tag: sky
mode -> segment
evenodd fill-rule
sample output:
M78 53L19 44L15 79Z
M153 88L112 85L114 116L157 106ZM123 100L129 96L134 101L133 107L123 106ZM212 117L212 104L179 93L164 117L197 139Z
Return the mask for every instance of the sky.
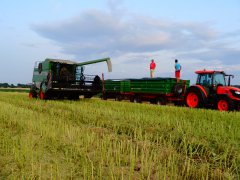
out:
M240 0L209 0L169 0L165 1L161 0L43 0L39 1L21 0L1 0L0 5L0 83L6 82L15 84L20 83L30 83L32 79L32 73L35 62L50 58L68 59L80 62L108 57L112 60L113 69L111 73L107 72L107 67L105 63L90 65L85 68L87 74L99 74L104 73L106 79L138 78L149 77L149 64L151 59L155 60L157 65L155 76L160 77L174 77L174 60L178 59L182 67L182 79L190 79L193 84L196 79L195 71L201 69L223 70L227 73L235 75L233 84L240 84Z

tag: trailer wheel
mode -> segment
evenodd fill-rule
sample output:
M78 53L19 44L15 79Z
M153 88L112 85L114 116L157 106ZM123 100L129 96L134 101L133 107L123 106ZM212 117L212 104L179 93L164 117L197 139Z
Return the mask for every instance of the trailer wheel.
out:
M85 94L84 97L84 98L88 98L86 99L91 98L92 98L93 95L87 94L89 95Z
M167 103L166 99L162 97L158 97L156 100L156 103L154 104L161 105L166 105Z
M227 97L222 97L218 99L217 102L217 109L221 111L230 111L234 110L234 104L232 100Z
M133 97L133 101L131 102L136 103L141 103L141 98L137 95Z
M68 100L78 100L79 99L79 95L77 94L73 94L68 96ZM85 97L84 96L84 98L85 98Z
M174 104L176 106L184 106L184 101L175 101Z
M104 100L107 100L107 95L105 94L103 94L101 98Z
M122 101L123 99L122 95L118 95L115 97L115 101Z
M202 93L195 89L190 89L186 94L185 98L185 102L186 106L190 107L191 108L199 108L203 107L203 99L201 94Z

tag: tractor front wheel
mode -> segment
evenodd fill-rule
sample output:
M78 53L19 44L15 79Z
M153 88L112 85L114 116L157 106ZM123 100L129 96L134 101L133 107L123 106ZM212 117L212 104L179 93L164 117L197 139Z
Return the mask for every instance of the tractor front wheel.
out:
M224 97L220 98L219 98L217 102L217 109L221 111L230 111L234 110L234 104L232 100L228 98Z
M201 92L196 91L198 90L192 89L188 91L185 97L185 102L186 106L190 107L191 108L201 108L203 105L203 99L200 93Z

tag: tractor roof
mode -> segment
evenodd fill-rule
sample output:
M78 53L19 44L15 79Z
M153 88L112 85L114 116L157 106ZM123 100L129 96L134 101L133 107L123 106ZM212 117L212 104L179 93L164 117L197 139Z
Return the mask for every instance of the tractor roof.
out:
M73 64L77 64L77 62L72 61L68 60L58 59L52 59L48 58L44 61L54 62L58 62L64 64L71 64L72 65Z
M197 74L209 74L220 73L224 73L224 71L220 71L210 70L199 70L194 72Z

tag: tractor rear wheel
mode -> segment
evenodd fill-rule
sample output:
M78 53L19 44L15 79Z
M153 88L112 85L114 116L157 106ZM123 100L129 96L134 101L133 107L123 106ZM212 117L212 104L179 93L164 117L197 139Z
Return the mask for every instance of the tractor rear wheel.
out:
M190 89L186 94L185 98L185 102L186 106L187 106L191 108L199 108L203 107L204 103L203 98L201 94L202 93L195 89Z
M221 111L230 111L234 110L234 104L232 100L226 97L222 97L218 99L217 102L217 109Z

